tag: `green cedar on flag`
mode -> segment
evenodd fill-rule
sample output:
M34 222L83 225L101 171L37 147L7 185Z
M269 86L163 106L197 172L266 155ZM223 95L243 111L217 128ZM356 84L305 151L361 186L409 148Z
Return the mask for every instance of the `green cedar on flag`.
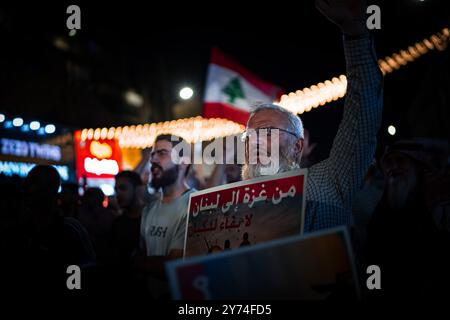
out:
M263 81L227 56L216 48L213 48L207 76L205 95L204 99L203 116L207 118L225 118L245 125L250 114L252 105L260 103L271 103L279 98L283 93L282 89L270 83Z

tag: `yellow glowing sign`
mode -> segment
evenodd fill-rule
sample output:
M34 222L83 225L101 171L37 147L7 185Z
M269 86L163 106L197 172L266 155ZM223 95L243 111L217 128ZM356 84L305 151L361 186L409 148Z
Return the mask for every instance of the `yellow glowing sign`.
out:
M112 148L106 143L101 143L97 141L92 141L90 145L90 153L94 156L100 159L108 158L111 157L112 153Z

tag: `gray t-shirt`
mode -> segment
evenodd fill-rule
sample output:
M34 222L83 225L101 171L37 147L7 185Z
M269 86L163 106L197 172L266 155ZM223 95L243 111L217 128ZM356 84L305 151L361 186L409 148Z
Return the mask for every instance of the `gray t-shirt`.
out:
M197 190L191 188L173 202L169 203L162 203L161 198L155 198L144 208L141 220L141 236L146 246L146 252L147 256L167 256L172 249L184 249L184 245L186 230L187 214L189 198L189 194Z

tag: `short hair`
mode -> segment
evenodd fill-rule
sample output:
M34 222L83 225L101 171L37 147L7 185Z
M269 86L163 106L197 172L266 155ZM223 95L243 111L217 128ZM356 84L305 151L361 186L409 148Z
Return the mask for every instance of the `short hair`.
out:
M171 142L173 148L174 147L185 140L181 137L176 135L168 134L161 134L157 136L155 140L155 143L159 141L167 141Z
M25 185L32 186L39 190L46 191L48 194L57 195L61 182L60 176L58 172L55 167L48 165L35 165L29 172L25 180Z
M176 135L170 134L161 134L157 136L155 140L155 144L159 141L167 141L171 142L172 146L173 147L174 147L180 143L186 141L181 137ZM184 176L187 177L192 166L189 164L186 169ZM182 152L181 156L183 156L183 149L180 151Z
M297 115L290 111L277 105L268 103L266 104L259 104L255 105L252 107L252 111L250 115L250 118L254 116L257 113L264 110L270 110L278 112L286 116L286 117L290 123L292 128L294 132L299 138L304 139L304 129L303 124L301 120Z
M122 178L126 179L135 187L137 187L143 185L142 180L140 176L137 172L126 170L119 172L115 177L116 180L120 178Z
M94 209L102 207L105 196L104 192L99 188L97 187L90 187L85 190L85 191L82 197L81 198L81 204L86 207L92 209Z

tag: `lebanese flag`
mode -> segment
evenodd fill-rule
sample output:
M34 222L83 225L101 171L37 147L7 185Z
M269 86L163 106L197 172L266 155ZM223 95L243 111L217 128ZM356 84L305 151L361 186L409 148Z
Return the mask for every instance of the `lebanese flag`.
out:
M251 112L251 106L262 103L271 103L278 99L284 92L281 88L262 80L234 61L216 48L212 48L211 62L210 62L208 70L203 111L203 116L207 118L225 118L245 125Z

